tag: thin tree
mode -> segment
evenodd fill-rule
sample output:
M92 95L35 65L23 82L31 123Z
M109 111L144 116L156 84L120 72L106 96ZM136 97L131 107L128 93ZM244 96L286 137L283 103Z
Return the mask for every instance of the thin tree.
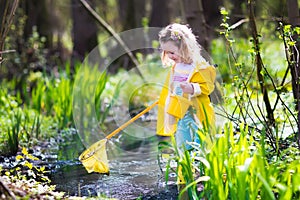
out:
M297 112L298 111L297 118L298 134L297 132L298 140L297 138L299 149L300 147L300 131L299 133L300 127L300 84L299 77L300 79L299 56L299 48L300 50L299 36L296 31L295 31L291 37L290 39L294 42L295 42L295 44L289 46L290 50L289 61L288 63L292 79L292 86L294 99L296 107ZM296 0L287 0L288 15L289 23L292 27L292 28L300 26L300 18L298 1Z
M182 10L182 14L186 21L194 31L194 32L198 37L198 42L202 45L205 50L209 50L211 40L213 39L217 32L216 33L215 28L219 23L220 25L221 18L219 10L219 8L223 1L196 0L190 0L188 1L180 0L181 10Z
M275 124L274 111L271 106L270 100L268 94L268 89L266 86L264 78L262 74L264 68L263 63L260 52L259 37L255 20L254 11L253 1L249 0L248 3L249 18L249 22L251 33L253 40L253 45L255 50L256 68L257 76L262 94L264 103L265 103L267 116L267 123L273 127L275 127Z
M18 0L10 1L12 0L3 0L5 1L1 1L0 6L0 12L1 10L0 17L1 22L0 20L1 25L0 30L0 65L2 62L2 54L8 52L10 51L4 51L4 46L5 40L10 29L10 25L12 24L14 16L15 16L15 12L18 6L19 2Z
M83 5L82 5L80 0L72 0L72 8L73 30L73 59L79 59L81 62L87 54L97 46L98 42L97 38L98 28L96 23L93 17L90 12L89 13ZM95 8L95 3L94 1L90 1L91 6Z

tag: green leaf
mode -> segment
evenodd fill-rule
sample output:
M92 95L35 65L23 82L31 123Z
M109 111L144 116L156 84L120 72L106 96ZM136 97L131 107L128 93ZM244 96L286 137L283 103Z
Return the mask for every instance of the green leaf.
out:
M268 195L270 199L274 200L276 199L272 191L272 189L268 183L266 179L264 179L264 177L259 173L258 172L257 176L263 184L264 188L265 188Z
M220 9L221 16L222 15L227 16L229 14L227 10L223 7L223 8Z

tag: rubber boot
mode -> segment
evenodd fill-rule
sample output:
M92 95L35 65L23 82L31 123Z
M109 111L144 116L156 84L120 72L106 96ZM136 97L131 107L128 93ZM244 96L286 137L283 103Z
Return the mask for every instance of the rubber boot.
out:
M176 185L177 183L178 194L180 194L180 193L186 186L186 182L182 173L182 169L181 165L179 165L177 171L177 180ZM188 193L189 192L185 191L184 194L182 194L180 199L177 200L189 200Z
M177 184L178 194L178 200L189 200L190 199L188 195L188 191L186 191L182 194L180 198L179 199L179 195L181 192L186 186L185 184L179 184L178 186Z
M182 169L181 165L179 165L177 171L177 182L176 183L177 185L184 184L186 183L182 173Z

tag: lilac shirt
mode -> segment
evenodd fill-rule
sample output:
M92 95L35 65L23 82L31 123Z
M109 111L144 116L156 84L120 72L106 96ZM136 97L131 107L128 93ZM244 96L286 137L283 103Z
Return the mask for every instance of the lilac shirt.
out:
M177 93L179 92L176 92L178 87L180 83L185 82L186 82L188 78L190 73L193 71L194 67L192 64L177 63L174 69L173 80L173 84L175 93Z

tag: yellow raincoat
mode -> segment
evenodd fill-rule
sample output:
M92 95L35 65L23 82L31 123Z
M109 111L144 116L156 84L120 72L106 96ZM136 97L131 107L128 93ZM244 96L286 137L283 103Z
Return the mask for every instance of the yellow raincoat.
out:
M205 63L201 63L196 65L196 66L192 73L189 75L188 82L193 83L198 83L201 90L201 93L198 95L190 98L192 106L196 111L195 116L195 121L201 126L209 126L214 127L215 121L215 117L214 110L211 104L210 100L209 95L214 89L214 83L216 76L216 71L214 66L208 65ZM160 95L158 105L157 128L157 135L164 136L170 136L176 132L176 122L173 127L171 131L166 132L165 127L166 126L165 121L166 114L165 109L166 100L170 94L169 87L170 89L170 78L173 72L174 66L173 66L168 74L163 88Z

